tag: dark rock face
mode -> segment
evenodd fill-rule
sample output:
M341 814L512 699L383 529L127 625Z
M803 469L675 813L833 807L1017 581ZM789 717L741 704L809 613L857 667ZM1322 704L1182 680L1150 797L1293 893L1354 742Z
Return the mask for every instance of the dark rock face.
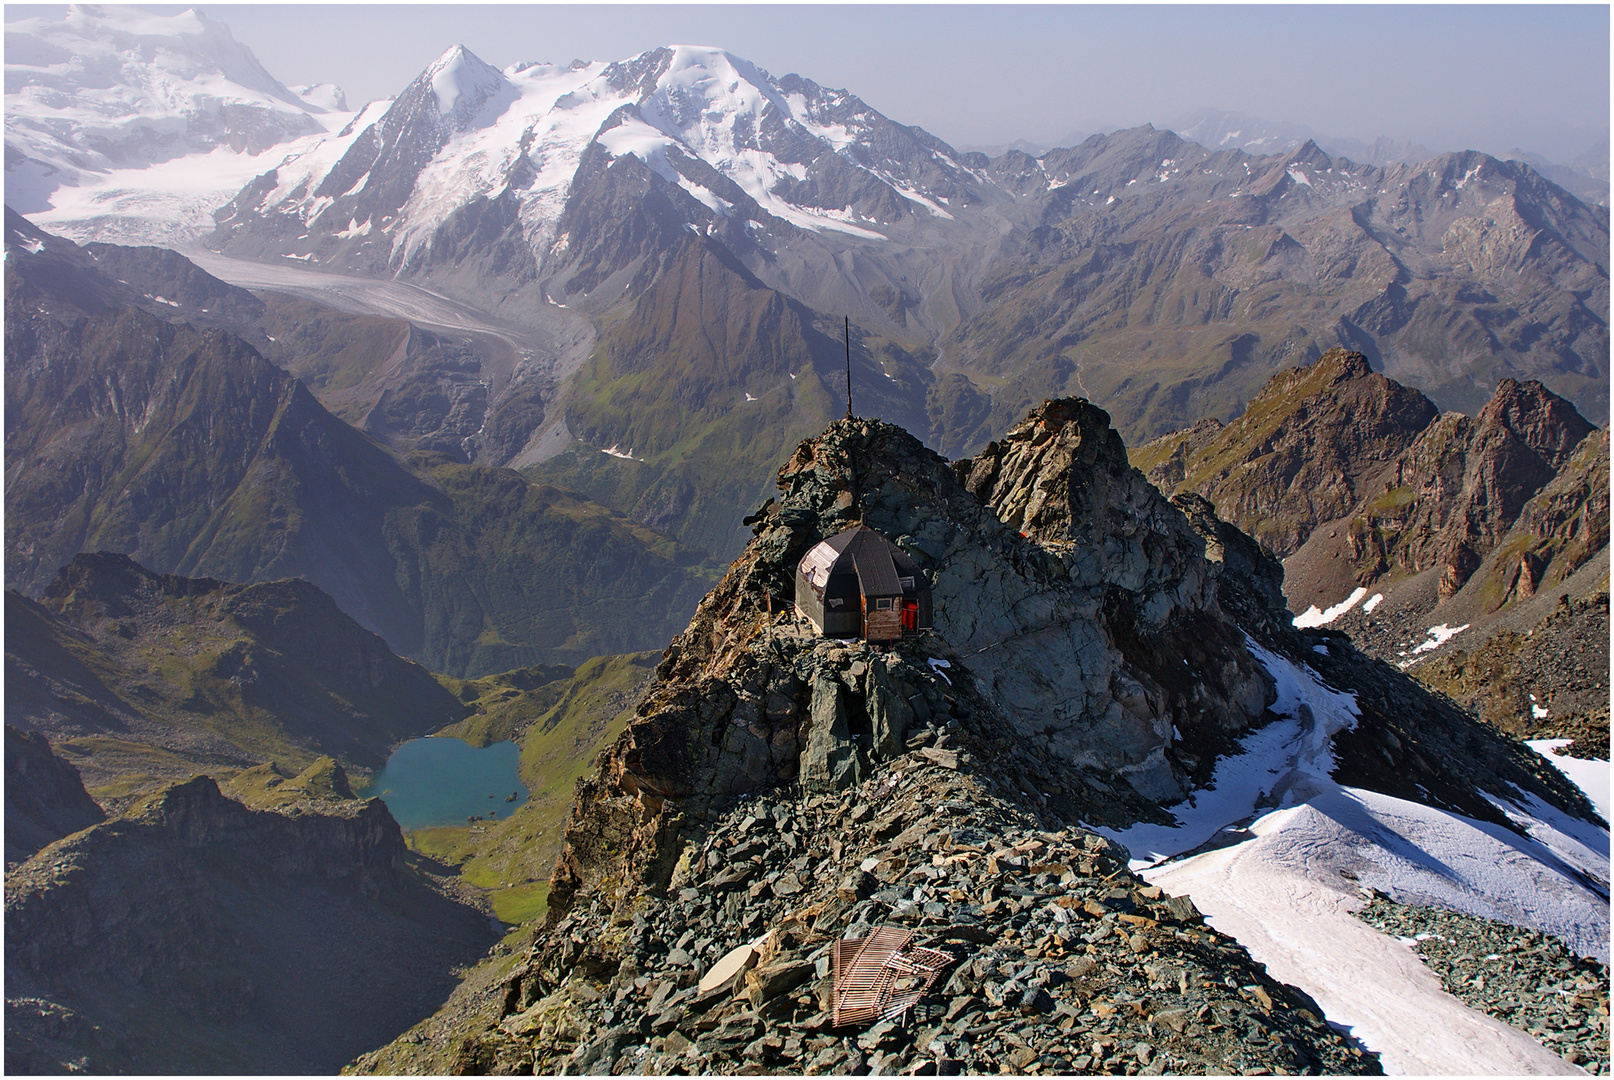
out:
M85 790L78 770L53 752L48 742L38 733L20 730L8 723L5 728L6 795L5 800L5 855L7 867L24 860L38 850L63 837L100 822L106 815Z
M7 1071L330 1072L364 1049L390 1038L446 996L454 981L450 968L473 959L492 938L485 918L426 889L405 870L403 837L381 802L321 802L274 813L253 811L222 796L212 779L201 777L153 796L116 818L59 843L8 873L6 895Z

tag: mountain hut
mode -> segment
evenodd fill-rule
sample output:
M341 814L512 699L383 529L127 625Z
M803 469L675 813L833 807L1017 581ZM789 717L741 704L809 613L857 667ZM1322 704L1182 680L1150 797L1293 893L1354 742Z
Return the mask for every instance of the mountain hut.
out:
M827 538L808 551L798 565L795 587L796 607L824 636L839 638L860 637L870 641L892 641L932 628L931 591L916 563L882 535L860 524Z

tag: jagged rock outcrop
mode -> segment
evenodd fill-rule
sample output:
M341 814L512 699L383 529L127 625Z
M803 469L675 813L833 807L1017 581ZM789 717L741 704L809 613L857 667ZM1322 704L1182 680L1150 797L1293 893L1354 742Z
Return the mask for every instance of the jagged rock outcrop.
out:
M281 813L252 810L223 796L212 779L202 776L152 795L117 817L49 846L6 874L7 1072L331 1072L357 1054L389 1039L447 996L454 982L452 969L475 958L494 937L482 915L431 891L406 869L403 836L381 802L325 799L288 804Z
M1439 413L1424 395L1373 372L1363 354L1336 347L1310 365L1278 373L1249 403L1243 414L1224 426L1211 420L1138 447L1130 457L1164 492L1193 492L1209 499L1222 517L1285 557L1303 544L1319 524L1339 519L1361 501L1367 480L1416 439Z
M1393 569L1415 572L1439 568L1439 595L1444 599L1456 594L1517 519L1526 502L1555 477L1593 428L1570 404L1538 384L1504 380L1483 410L1474 418L1452 413L1444 414L1376 478L1370 502L1357 508L1351 518L1346 541L1364 584Z
M1129 873L1121 851L1089 829L1165 818L1146 790L1151 776L1208 778L1217 745L1237 753L1229 724L1265 707L1266 650L1312 666L1330 686L1352 688L1360 717L1337 740L1339 779L1513 826L1486 798L1525 792L1586 818L1593 810L1553 766L1392 668L1320 633L1295 630L1281 601L1281 570L1264 547L1226 523L1196 494L1168 502L1127 464L1103 412L1082 401L1050 401L977 458L948 465L891 424L845 419L802 445L780 473L781 496L751 516L755 538L667 652L633 720L578 789L552 884L549 919L520 961L357 1066L362 1071L726 1073L760 1071L1205 1071L1212 1068L1373 1072L1378 1062L1347 1050L1304 997L1255 971L1240 947L1199 925L1192 905L1165 897ZM890 537L923 568L935 606L935 631L890 648L821 638L790 607L795 563L813 544L856 519ZM935 990L904 1023L838 1023L832 1011L832 943L880 928L915 931L911 944L945 953ZM1173 725L1147 754L1126 740L1149 738L1148 709L1163 709ZM1226 1042L1234 1030L1258 1030L1260 1039Z
M1607 430L1597 430L1586 436L1556 473L1520 510L1509 532L1498 541L1476 577L1483 583L1485 607L1495 609L1555 587L1607 550L1609 539L1609 439Z
M8 867L58 839L102 821L106 814L85 790L77 768L54 753L43 736L5 724L5 860Z
M1502 594L1529 597L1557 551L1568 553L1551 575L1561 581L1606 545L1606 495L1596 495L1599 444L1587 440L1596 430L1566 401L1538 383L1504 379L1478 415L1439 414L1424 396L1371 371L1364 356L1336 348L1311 365L1276 375L1240 418L1224 426L1199 425L1140 447L1131 459L1167 492L1193 492L1207 498L1223 518L1287 557L1288 596L1293 607L1328 606L1357 587L1434 571L1439 601L1457 595L1493 553L1507 543L1511 562L1490 572L1500 580L1489 611L1503 603ZM1525 510L1562 473L1562 479L1525 526L1539 540L1508 543ZM1558 527L1574 530L1575 538L1546 539Z
M1241 630L1220 606L1216 581L1223 567L1205 557L1205 542L1188 518L1128 465L1124 445L1103 411L1080 399L1048 402L973 459L954 466L966 489L984 502L1004 527L1032 541L1049 572L1030 588L1003 594L1001 612L992 588L966 603L937 601L937 632L967 656L976 676L990 683L1025 735L1048 739L1056 758L1121 767L1142 793L1154 799L1176 797L1162 764L1174 738L1214 745L1257 722L1271 698L1266 673L1250 659ZM1124 756L1110 762L1093 755L1100 745ZM985 620L971 610L985 599Z

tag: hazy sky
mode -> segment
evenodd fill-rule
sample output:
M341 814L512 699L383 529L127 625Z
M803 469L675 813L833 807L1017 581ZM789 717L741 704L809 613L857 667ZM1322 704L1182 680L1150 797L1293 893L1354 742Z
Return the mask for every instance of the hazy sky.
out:
M778 75L793 71L829 87L849 89L898 122L918 125L956 145L1062 141L1067 135L1151 122L1162 127L1203 106L1234 110L1344 138L1403 137L1437 150L1473 148L1500 154L1518 147L1562 161L1578 156L1609 131L1610 18L1608 5L824 5L206 5L203 10L226 24L283 83L337 82L353 104L395 94L446 48L458 42L497 67L524 60L621 59L664 43L718 45ZM62 9L7 4L6 20ZM184 5L145 5L154 12L175 13Z

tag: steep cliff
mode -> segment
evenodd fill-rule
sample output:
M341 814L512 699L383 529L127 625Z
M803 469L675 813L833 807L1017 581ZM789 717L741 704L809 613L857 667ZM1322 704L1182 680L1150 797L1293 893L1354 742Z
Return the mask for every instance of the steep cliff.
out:
M86 792L77 769L53 753L48 742L41 735L5 725L5 858L7 866L20 862L52 842L104 820L105 813Z

